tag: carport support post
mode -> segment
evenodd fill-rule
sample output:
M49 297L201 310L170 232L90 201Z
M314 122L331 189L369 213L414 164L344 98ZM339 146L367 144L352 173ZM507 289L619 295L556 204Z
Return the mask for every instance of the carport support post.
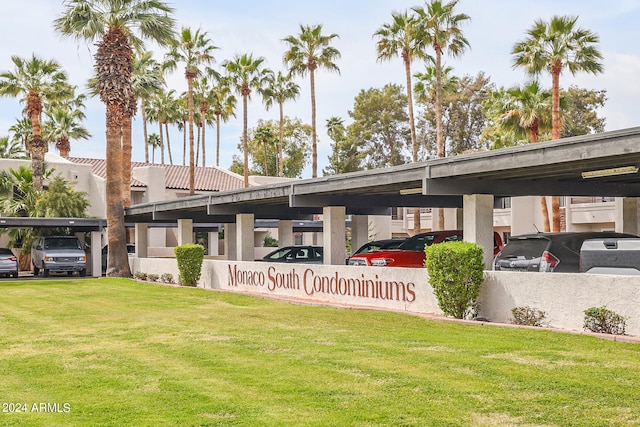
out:
M615 197L615 232L628 233L638 235L638 198L632 197Z
M278 247L290 246L294 245L293 226L292 220L278 220Z
M148 258L148 223L135 223L135 234L134 238L135 250L135 254L137 258Z
M208 232L208 243L207 254L210 256L218 256L219 254L219 238L218 231L213 231L215 232Z
M493 231L493 211L494 195L475 194L473 195L463 195L463 228L465 241L474 242L482 246L484 250L484 263L486 268L490 268L494 256Z
M102 235L101 231L91 231L91 261L92 259L91 266L92 277L101 277L102 273L102 258L101 254L102 244Z
M367 215L353 215L351 223L351 253L352 253L368 242L368 235L369 229L368 225L369 219Z
M236 231L237 227L235 223L228 223L224 225L224 255L227 260L237 260L237 247Z
M193 223L192 219L177 219L178 231L178 246L189 244L193 243Z
M239 261L253 261L255 257L254 249L255 245L254 228L254 214L239 213L241 214L236 214L237 234L236 233L237 259Z
M346 208L343 206L327 206L323 208L323 263L326 265L344 265L346 256L345 234L346 230L345 219L346 221Z

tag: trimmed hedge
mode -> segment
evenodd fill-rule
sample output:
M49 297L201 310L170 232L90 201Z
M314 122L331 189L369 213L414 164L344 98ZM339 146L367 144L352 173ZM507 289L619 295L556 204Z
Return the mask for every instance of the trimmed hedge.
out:
M201 271L205 250L203 246L196 244L185 244L174 248L179 272L179 284L186 286L196 286L201 274Z
M431 245L425 248L426 257L425 264L428 270L430 283L437 298L438 304L445 315L463 319L477 312L477 300L484 277L483 249L480 245L470 242L461 241L457 242L448 242Z

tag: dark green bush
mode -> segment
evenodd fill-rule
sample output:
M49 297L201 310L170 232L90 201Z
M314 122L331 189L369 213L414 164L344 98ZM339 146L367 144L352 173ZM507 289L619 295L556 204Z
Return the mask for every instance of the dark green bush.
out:
M278 240L273 238L270 234L271 233L267 233L265 237L264 236L263 245L265 247L278 247Z
M179 272L179 284L186 286L196 286L201 274L201 270L204 256L204 247L197 244L185 244L174 248Z
M511 320L512 323L517 325L538 326L538 327L543 326L542 323L546 316L546 312L533 308L526 306L522 307L515 307L511 309L513 316Z
M484 277L483 248L479 245L474 243L460 241L462 242L448 242L432 245L425 248L426 257L425 264L428 270L430 283L438 300L438 304L445 315L461 319L477 311L477 300Z
M592 332L619 335L625 335L626 321L624 317L604 307L591 307L584 311L584 329Z

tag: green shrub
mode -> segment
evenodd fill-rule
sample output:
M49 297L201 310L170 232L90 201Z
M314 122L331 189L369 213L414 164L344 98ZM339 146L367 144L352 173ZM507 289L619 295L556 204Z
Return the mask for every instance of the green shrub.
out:
M201 270L204 256L204 247L196 244L185 244L174 248L174 252L176 256L179 273L179 284L186 286L196 286L201 274Z
M160 277L160 281L164 283L170 283L168 284L174 283L173 276L171 273L163 273Z
M270 234L271 233L267 233L263 240L263 246L266 247L278 247L278 240L273 238Z
M517 325L538 326L543 326L542 323L546 316L546 312L533 308L526 306L522 307L515 307L511 309L513 317L510 322Z
M147 279L147 273L142 272L140 271L136 271L133 277L138 280L141 280L146 281Z
M160 274L152 273L148 273L147 276L147 281L153 282L157 282L160 276L158 275Z
M604 307L591 307L584 311L584 329L592 332L619 335L625 335L626 321L624 317Z
M484 277L483 249L478 244L460 241L461 242L448 242L432 245L425 248L426 257L425 264L428 270L430 283L438 300L438 304L445 315L451 316L462 319L477 311L477 300Z

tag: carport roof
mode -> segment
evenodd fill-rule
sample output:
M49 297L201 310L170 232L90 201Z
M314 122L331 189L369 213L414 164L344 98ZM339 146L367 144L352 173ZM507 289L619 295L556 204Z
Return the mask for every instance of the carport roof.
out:
M125 209L126 222L152 222L189 218L199 222L235 222L236 213L253 213L257 219L310 219L315 214L320 214L324 206L345 206L348 214L389 214L391 207L461 207L463 194L492 194L496 196L555 195L590 196L640 196L640 127L615 131L432 160L393 167L241 189L137 205Z

